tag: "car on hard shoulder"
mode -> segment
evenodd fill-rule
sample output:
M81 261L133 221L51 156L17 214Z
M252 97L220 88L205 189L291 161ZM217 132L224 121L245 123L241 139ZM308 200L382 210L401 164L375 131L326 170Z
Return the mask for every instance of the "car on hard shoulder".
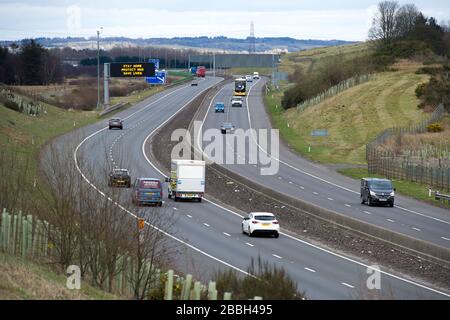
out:
M242 107L243 105L243 98L241 97L233 97L231 101L232 108L233 107Z
M224 113L225 111L225 106L223 102L217 102L215 105L215 112L220 112Z
M371 206L377 204L387 205L391 207L395 206L394 205L395 191L396 190L393 186L392 181L388 179L372 178L362 178L361 181L360 196L361 204L367 203L367 205Z
M117 128L122 130L123 128L123 121L119 118L109 119L109 129Z
M148 204L152 204L162 206L163 192L162 187L162 183L159 179L155 178L137 178L133 185L132 200L135 205L139 206Z
M233 131L234 131L235 127L232 123L223 123L221 127L221 133L224 134L229 133Z
M110 172L108 185L111 187L123 187L130 188L131 186L131 177L128 170L126 169L117 169L115 168Z
M242 220L242 233L247 235L251 237L258 234L267 235L271 235L278 239L279 235L279 231L280 227L278 221L273 213L265 212L251 212Z

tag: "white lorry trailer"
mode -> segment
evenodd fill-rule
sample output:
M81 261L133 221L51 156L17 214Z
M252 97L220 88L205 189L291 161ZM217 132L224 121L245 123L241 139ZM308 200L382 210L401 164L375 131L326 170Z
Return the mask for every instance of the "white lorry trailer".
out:
M166 178L166 182L169 182L168 191L168 197L171 198L173 197L176 202L180 199L197 199L200 203L205 191L205 161L195 160L180 160L171 160L171 173L170 178Z

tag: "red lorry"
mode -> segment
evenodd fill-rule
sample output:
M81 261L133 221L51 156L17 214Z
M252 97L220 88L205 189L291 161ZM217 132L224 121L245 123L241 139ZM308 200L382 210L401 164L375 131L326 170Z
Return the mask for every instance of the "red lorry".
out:
M203 66L198 66L196 72L197 77L205 77L206 73L206 68Z

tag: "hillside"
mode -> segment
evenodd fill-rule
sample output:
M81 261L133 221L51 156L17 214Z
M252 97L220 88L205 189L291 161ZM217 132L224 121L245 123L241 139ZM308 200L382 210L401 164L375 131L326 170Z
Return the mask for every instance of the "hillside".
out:
M65 275L57 273L47 265L34 262L6 254L0 252L0 300L28 300L32 299L45 300L51 299L78 300L100 300L123 299L120 297L97 289L82 281L80 290L69 290L66 286L67 279Z
M357 56L368 54L368 43L357 43L355 44L347 44L317 48L306 50L289 53L282 57L281 62L279 66L279 70L284 72L293 73L296 68L301 68L304 72L309 72L320 65L326 58L332 57L337 55L341 55L347 59L351 59Z
M213 49L231 51L248 51L249 47L249 39L230 38L222 36L212 37L205 37L186 37L134 39L123 37L107 37L103 38L101 44L103 48L110 48L114 46L162 46L195 48L200 50L209 49ZM348 41L338 40L318 40L310 39L302 40L286 37L264 37L260 38L256 38L256 52L262 52L277 49L284 49L290 52L318 47L332 46L353 43ZM36 41L46 47L58 47L91 48L96 39L77 38L70 37L66 38L37 38ZM10 45L13 41L0 41L0 45Z
M277 125L282 129L283 135L296 150L316 160L324 162L338 163L365 164L365 144L386 128L396 126L403 126L420 121L427 115L417 107L418 101L414 93L418 84L428 81L428 76L414 73L421 65L406 63L396 67L398 71L383 72L377 75L376 79L349 89L301 112L293 108L278 114ZM312 137L310 132L314 129L328 129L329 137ZM311 153L307 153L308 146L311 146Z

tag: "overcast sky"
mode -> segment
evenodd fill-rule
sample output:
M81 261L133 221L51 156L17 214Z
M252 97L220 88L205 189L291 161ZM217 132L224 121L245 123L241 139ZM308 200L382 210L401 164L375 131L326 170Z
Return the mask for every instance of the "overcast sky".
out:
M51 37L81 36L86 37L95 36L97 28L103 27L102 36L122 36L134 38L193 36L223 36L239 38L246 38L250 31L250 21L254 22L256 37L291 37L299 39L319 39L365 40L375 11L378 0L254 0L239 1L235 0L165 0L161 1L147 0L84 0L74 1L62 0L32 1L8 1L0 0L0 40L13 40L40 36ZM450 20L450 0L421 0L407 1L399 0L400 4L413 3L428 16L434 16L438 22Z

